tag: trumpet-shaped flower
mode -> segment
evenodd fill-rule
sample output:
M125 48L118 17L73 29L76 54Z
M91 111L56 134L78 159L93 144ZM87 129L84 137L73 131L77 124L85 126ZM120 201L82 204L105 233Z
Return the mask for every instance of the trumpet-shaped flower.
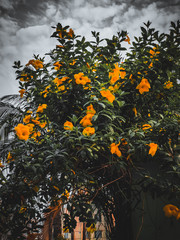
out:
M95 128L91 127L87 127L83 130L82 134L85 136L90 136L94 134L95 134Z
M89 114L93 116L96 114L95 108L94 110L92 103L91 105L87 106L87 112L86 110L87 116Z
M173 82L169 81L166 81L164 84L164 88L167 89L169 89L173 87Z
M42 94L40 95L45 94L43 96L45 99L50 91L49 88L52 86L49 85L47 86L46 86L45 90L39 93Z
M25 123L29 123L31 119L31 115L29 115L31 114L27 115L23 118L23 122Z
M137 115L137 109L135 107L132 109L136 117Z
M151 48L149 52L151 55L150 57L152 58L157 56L160 52L155 50L158 48L154 47L153 50Z
M47 107L47 104L41 104L40 106L39 104L37 111L35 112L38 112L43 113L44 109L48 108Z
M149 88L151 88L150 84L147 79L143 78L140 83L140 84L135 88L139 90L140 94L143 94L145 92L149 92Z
M91 120L92 120L93 115L92 114L88 114L82 118L80 122L80 123L83 127L92 126Z
M74 64L75 66L76 60L74 58L73 61L70 63L69 64L73 66Z
M10 152L9 151L7 158L7 163L10 163L11 161L15 161L14 160Z
M56 66L54 68L55 70L59 70L62 65L58 60L57 62L56 62L52 65Z
M113 72L109 72L109 78L111 78L110 83L111 84L113 85L118 79L119 81L120 70L120 66L119 68L118 63L113 65L116 67L111 71Z
M45 127L47 123L45 122L40 122L39 125L41 128L45 128Z
M169 217L173 216L176 217L177 221L180 217L180 211L176 206L171 204L168 204L164 206L163 209L163 210L165 214L165 216Z
M25 126L29 127L30 135L34 130L34 126L36 126L32 123L29 123Z
M107 98L108 101L112 103L115 99L115 96L109 91L111 90L105 89L104 91L104 89L100 91L101 95L106 98Z
M122 154L118 147L120 144L119 142L118 144L112 143L110 146L110 150L112 154L116 154L119 158Z
M126 35L126 39L124 41L129 43L127 44L132 44L130 43L130 39L128 35Z
M157 144L153 143L149 143L148 146L150 147L149 152L149 154L153 157L156 153L158 146Z
M14 128L16 132L16 134L20 140L24 140L27 141L29 137L30 133L30 130L28 126L20 123L21 124L19 124Z
M73 37L74 35L74 30L73 32L72 28L70 28L68 34L68 36Z
M65 130L69 130L72 131L74 126L73 126L72 122L68 121L67 120L64 124L64 128Z
M120 75L121 79L124 79L126 75L126 73L125 69L121 67L119 70L120 70Z
M62 79L56 78L52 81L56 84L57 87L63 83Z
M20 91L19 89L19 91L21 99L26 91L25 89L21 89Z
M20 81L23 82L27 82L34 77L32 76L28 77L27 74L23 73L21 75Z
M86 76L83 75L85 74L81 72L79 73L74 75L75 80L76 84L79 84L84 85L89 83L92 81Z
M151 128L153 127L149 124L144 124L142 127L143 132L144 131L148 129L153 130Z
M39 122L38 118L34 119L31 119L32 122L38 125L40 124L40 120Z
M37 70L41 68L43 68L43 62L39 60L37 60L31 59L33 60L29 60L29 62L25 65L27 66L31 65Z

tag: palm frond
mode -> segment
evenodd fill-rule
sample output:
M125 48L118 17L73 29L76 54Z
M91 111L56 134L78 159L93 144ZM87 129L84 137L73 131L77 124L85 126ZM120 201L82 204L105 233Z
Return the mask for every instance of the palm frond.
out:
M0 139L4 139L8 137L8 134L12 131L13 123L14 123L21 120L21 116L27 103L24 98L20 98L20 96L15 94L13 95L7 95L0 98Z

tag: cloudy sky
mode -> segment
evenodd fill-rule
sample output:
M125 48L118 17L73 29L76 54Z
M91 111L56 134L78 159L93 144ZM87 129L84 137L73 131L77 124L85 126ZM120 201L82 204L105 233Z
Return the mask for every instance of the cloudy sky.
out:
M153 27L162 32L167 32L171 21L175 21L179 20L180 4L179 0L0 0L0 98L4 95L18 93L18 81L15 80L15 72L12 66L15 61L20 60L22 64L26 64L33 56L33 54L39 54L42 58L45 53L54 48L57 42L49 36L54 32L51 26L55 26L59 21L63 26L68 25L78 34L85 36L89 41L91 38L91 31L99 31L102 37L110 37L119 31L123 30L127 30L132 41L134 35L138 36L140 32L140 27L144 22L151 21Z

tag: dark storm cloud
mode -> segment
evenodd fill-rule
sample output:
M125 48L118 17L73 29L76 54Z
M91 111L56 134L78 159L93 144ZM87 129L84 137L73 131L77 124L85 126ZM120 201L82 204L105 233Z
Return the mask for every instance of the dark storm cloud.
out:
M1 0L0 7L0 15L11 19L17 22L20 27L24 27L37 24L37 20L41 22L41 18L43 18L46 11L49 5L53 4L57 9L61 8L67 9L73 7L77 5L81 7L83 5L89 4L95 7L103 6L104 7L109 7L115 5L119 5L126 4L125 10L128 10L128 8L133 7L139 9L145 8L152 3L156 3L157 8L164 8L168 11L174 11L174 7L180 8L180 1L178 0L140 0L88 0L90 1L84 0L69 0L71 1L63 0ZM65 17L66 11L61 11L62 17ZM33 17L36 16L36 18Z
M38 19L40 20L45 14L46 11L48 7L48 5L54 4L58 9L58 6L68 7L68 1L64 0L16 0L1 0L0 7L0 13L1 17L9 18L12 20L17 22L20 27L24 27L28 26L35 25L38 23ZM32 17L36 15L36 18ZM7 4L7 1L8 1L9 4Z

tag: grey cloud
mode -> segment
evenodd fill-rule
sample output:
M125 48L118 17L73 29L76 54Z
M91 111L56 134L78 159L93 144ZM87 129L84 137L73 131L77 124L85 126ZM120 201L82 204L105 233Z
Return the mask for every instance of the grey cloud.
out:
M68 5L68 1L64 0L50 0L46 1L42 0L9 0L9 9L5 3L3 2L7 0L3 0L0 4L0 10L1 16L5 17L6 18L11 18L12 20L17 22L20 27L24 27L34 25L36 25L41 19L45 14L47 8L49 4L54 4L58 7L58 6L62 6L67 7ZM36 18L32 17L36 15ZM36 20L40 19L39 20L39 21Z
M89 4L95 8L103 6L105 8L117 5L126 4L126 10L131 7L139 9L145 8L152 3L156 3L157 8L166 8L166 12L167 11L173 12L175 7L180 9L180 2L177 0L120 0L88 0L90 1L82 0L68 0L70 1L62 0L1 0L0 6L0 10L1 16L8 17L17 22L20 27L23 27L35 25L38 23L41 23L41 18L44 18L47 9L49 5L53 4L57 9L62 9L65 11L61 11L62 17L68 17L66 14L68 9L73 10L73 7L80 7L85 6Z

